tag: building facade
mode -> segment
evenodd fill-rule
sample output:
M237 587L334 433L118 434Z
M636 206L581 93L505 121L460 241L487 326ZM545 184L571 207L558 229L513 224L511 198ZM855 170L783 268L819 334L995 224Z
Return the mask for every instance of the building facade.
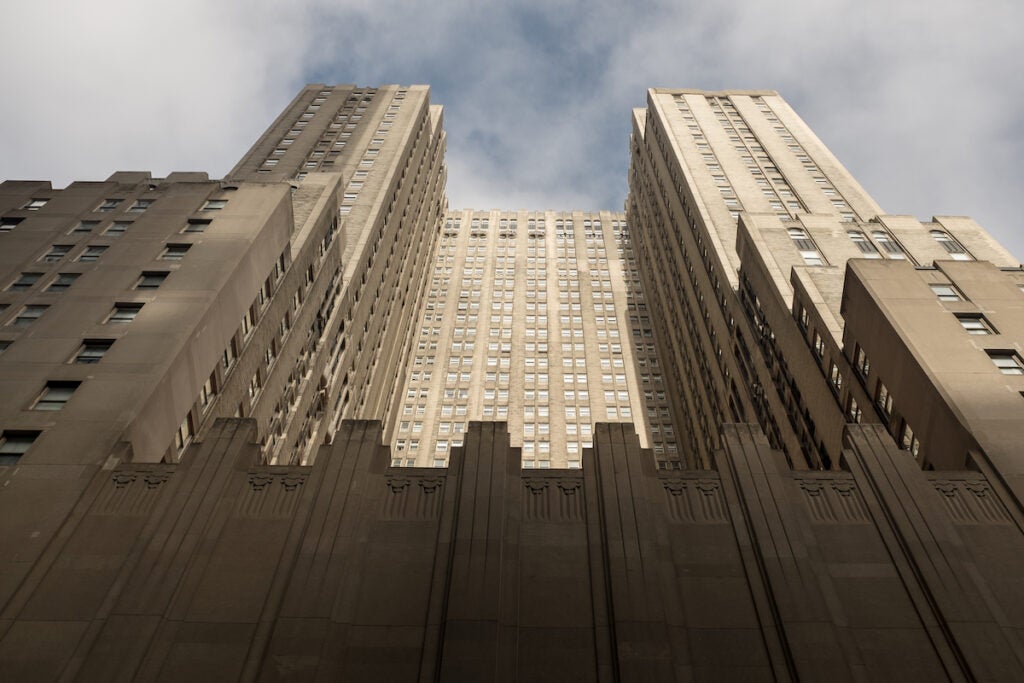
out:
M651 89L647 108L634 111L626 212L450 210L446 202L443 119L426 86L308 86L303 89L223 180L198 173L123 173L57 190L45 182L7 181L0 188L0 673L4 680L800 680L1018 680L1024 676L1024 492L1019 475L1024 431L1024 272L1011 255L969 218L886 215L775 92Z

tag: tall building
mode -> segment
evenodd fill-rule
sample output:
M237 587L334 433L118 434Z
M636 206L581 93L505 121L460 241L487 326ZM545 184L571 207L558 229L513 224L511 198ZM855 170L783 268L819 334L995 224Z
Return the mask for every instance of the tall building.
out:
M7 181L0 188L0 674L2 680L723 680L1019 680L1023 675L1024 491L1019 477L1024 395L1024 270L969 218L886 215L779 96L771 92L654 89L634 116L626 212L450 210L446 203L443 118L425 86L308 86L303 89L223 180L196 173L125 172L58 190L41 181Z
M628 214L647 290L651 292L657 332L675 397L685 455L690 466L709 467L724 423L755 421L795 469L829 469L841 459L846 423L880 423L926 467L959 468L969 464L970 431L967 407L1002 399L1008 389L1024 389L1011 377L1020 350L1018 284L1024 284L1019 262L968 217L938 217L929 222L885 214L780 97L773 92L650 90L648 109L634 111ZM914 307L930 302L934 316L881 313L860 312L917 289ZM920 342L941 328L952 332L949 347L937 353ZM942 293L960 278L978 280L969 296ZM973 369L960 377L948 374L950 360ZM915 389L904 389L911 364L918 365ZM886 316L894 329L884 341L877 326ZM1000 324L985 323L983 313L991 303ZM857 310L856 330L846 329L844 317ZM874 282L875 286L843 287L849 276L859 283ZM1006 436L1012 444L1021 433L1005 424ZM896 336L909 349L896 354ZM933 398L926 408L920 401L929 393ZM951 423L961 423L953 439Z

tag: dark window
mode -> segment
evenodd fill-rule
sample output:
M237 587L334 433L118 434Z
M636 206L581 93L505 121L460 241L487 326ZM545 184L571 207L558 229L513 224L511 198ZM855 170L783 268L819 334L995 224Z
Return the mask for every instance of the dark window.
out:
M50 306L44 305L26 305L12 322L14 326L27 326L31 324L41 317L45 311Z
M91 364L98 363L104 356L115 341L110 339L94 339L92 340L84 340L82 345L76 353L73 362L81 364Z
M18 279L9 286L8 291L22 291L27 290L33 286L40 278L42 274L40 273L25 273L23 272Z
M80 384L80 382L74 381L50 381L32 408L33 410L44 411L58 411L63 409L73 394Z
M77 273L60 273L54 281L49 286L46 290L48 292L61 292L67 290L78 278L81 275Z
M181 261L191 246L191 244L168 244L160 257L162 260Z
M0 437L0 465L12 465L17 464L21 456L25 454L37 438L41 432L37 431L23 431L5 430Z
M128 323L133 321L143 306L143 303L117 303L107 320L108 323Z
M159 288L168 275L168 272L152 271L145 271L140 277L136 285L136 289L152 289Z

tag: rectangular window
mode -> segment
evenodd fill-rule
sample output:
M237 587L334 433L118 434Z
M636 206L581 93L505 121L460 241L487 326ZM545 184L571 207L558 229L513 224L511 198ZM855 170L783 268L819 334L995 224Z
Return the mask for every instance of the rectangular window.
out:
M45 206L49 200L45 199L34 198L29 200L22 208L26 210L38 210Z
M920 442L909 425L904 421L900 438L900 447L901 449L910 451L912 455L916 456L919 454L920 446Z
M983 315L979 314L957 314L956 317L963 328L971 335L989 335L993 333L993 329Z
M825 343L819 332L815 331L813 338L813 346L815 354L819 359L823 358L825 350Z
M71 232L71 234L75 234L90 233L99 225L99 221L80 221Z
M53 245L47 253L40 259L45 262L58 262L67 255L72 247L72 245Z
M830 364L830 371L829 373L831 386L838 392L842 390L843 378L838 366L834 362Z
M0 466L11 465L17 464L21 456L25 454L39 436L41 432L37 431L9 430L4 430L0 438Z
M955 287L950 284L931 284L930 287L940 301L958 301L963 300L963 298Z
M72 362L80 364L94 364L99 362L110 348L115 341L111 339L88 339L83 341L82 345L78 350L72 360Z
M851 394L847 399L845 414L847 422L857 423L861 422L862 412L855 399Z
M187 447L191 441L194 433L191 415L190 413L185 416L175 435L175 444L176 448L179 453Z
M96 211L101 212L108 212L112 211L118 207L121 203L123 199L113 198L108 198L101 203L97 208Z
M130 213L131 212L138 213L143 212L151 206L154 200L150 199L139 199L128 209Z
M155 289L159 287L167 277L169 273L160 271L144 271L135 285L135 289Z
M178 261L182 260L190 248L192 244L168 244L160 257L161 260Z
M876 404L886 418L891 417L893 408L893 399L887 388L881 380L878 380L876 387L876 393L875 398Z
M17 326L26 326L30 325L42 316L49 306L45 305L26 305L10 324Z
M30 289L41 277L42 273L23 272L17 280L8 287L8 291L22 291Z
M9 232L13 230L22 222L23 218L8 217L0 218L0 232Z
M46 292L62 292L68 289L81 275L77 273L60 273L54 281L47 287Z
M117 237L124 234L133 223L130 221L115 221L103 234L110 237Z
M74 381L50 381L35 403L32 407L33 410L44 411L58 411L63 409L73 394L80 384L80 382Z
M208 219L189 219L185 227L182 232L187 233L201 233L205 231L212 221Z
M205 203L201 210L204 211L218 211L223 209L227 205L227 200L221 199L210 199ZM284 149L279 151L283 153Z
M855 362L854 364L857 371L862 377L867 378L870 371L870 362L865 351L857 345L855 351Z
M1024 375L1024 364L1019 356L1014 351L992 350L986 350L989 356L993 362L999 369L1002 374L1009 375Z
M108 248L106 245L93 245L91 246L87 246L84 252L76 259L80 262L96 262L100 257Z
M113 310L107 320L106 323L129 323L133 321L144 305L141 303L116 303Z

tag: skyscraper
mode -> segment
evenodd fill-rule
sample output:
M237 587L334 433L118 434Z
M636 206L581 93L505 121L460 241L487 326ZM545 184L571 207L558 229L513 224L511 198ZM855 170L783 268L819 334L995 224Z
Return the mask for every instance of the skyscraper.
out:
M1024 388L1024 272L1012 256L967 217L915 218L885 214L776 93L651 89L647 108L634 111L627 211L473 211L446 206L443 116L425 86L308 86L303 89L226 177L125 172L58 190L41 181L0 184L0 676L7 680L214 679L473 680L853 679L1020 679L1024 665L1017 634L1024 624L1018 577L1024 572L1019 456Z

